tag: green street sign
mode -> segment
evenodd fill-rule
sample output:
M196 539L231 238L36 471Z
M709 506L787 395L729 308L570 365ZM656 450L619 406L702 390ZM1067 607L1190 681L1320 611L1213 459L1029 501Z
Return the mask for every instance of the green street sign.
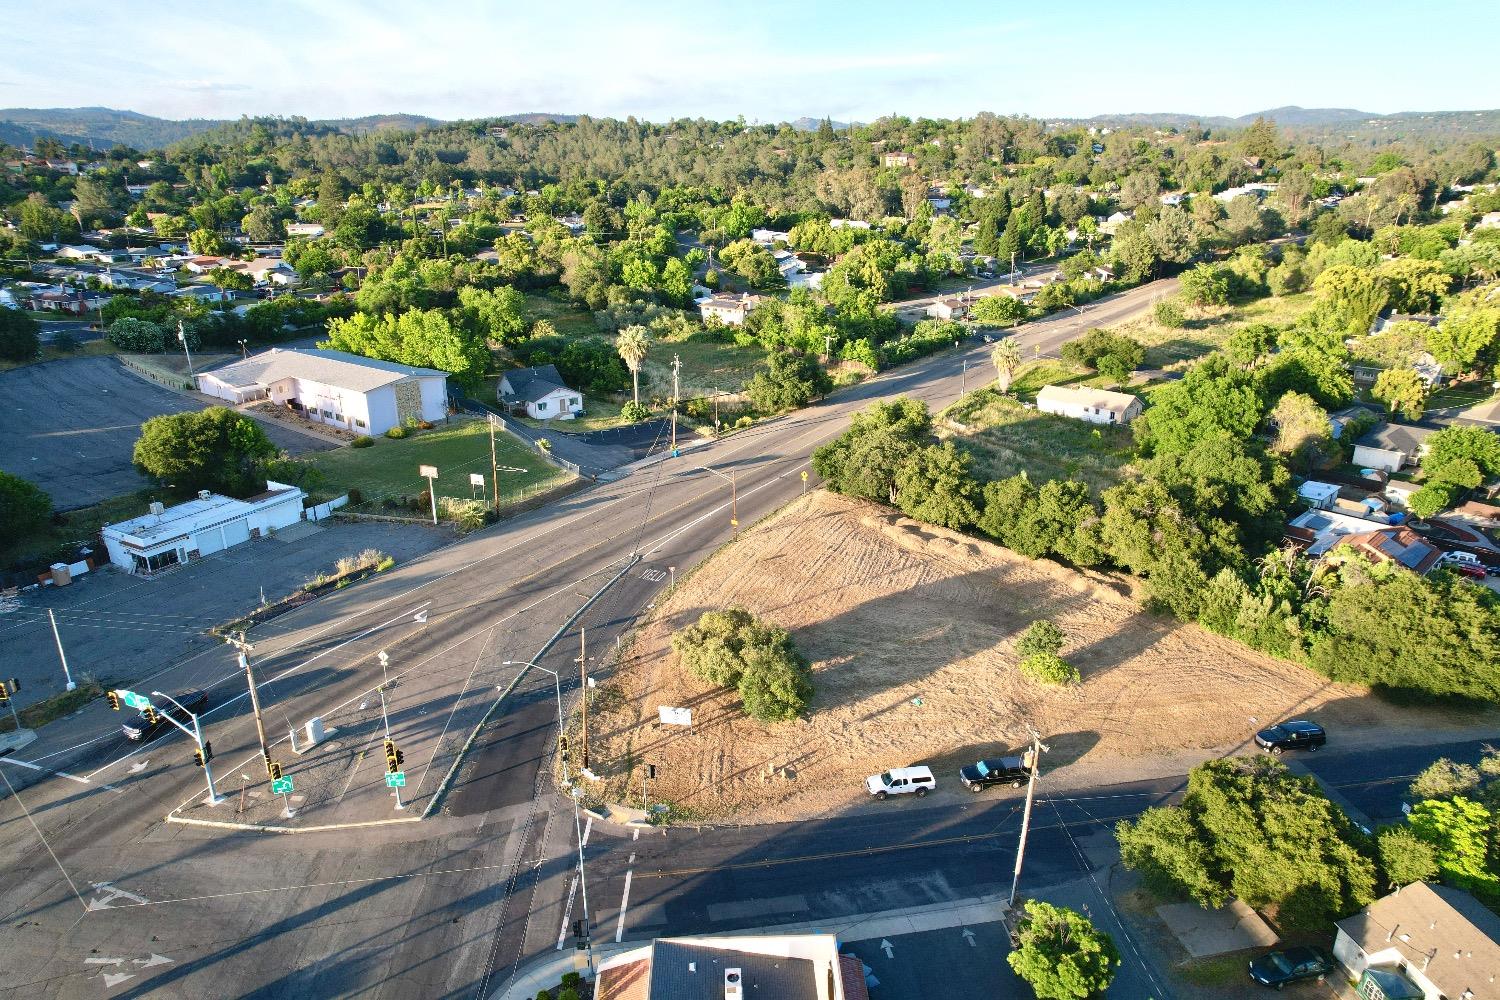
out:
M406 783L406 776L404 772L387 773L385 780L388 788L398 788L405 787Z
M122 690L118 692L125 704L130 707L142 710L152 706L149 697L127 690Z
M293 779L288 776L273 780L271 787L273 794L282 794L284 795L292 793L294 789Z

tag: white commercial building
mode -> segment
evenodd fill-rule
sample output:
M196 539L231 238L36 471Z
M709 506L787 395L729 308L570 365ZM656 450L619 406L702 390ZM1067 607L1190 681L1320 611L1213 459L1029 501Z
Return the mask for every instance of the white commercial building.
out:
M148 514L103 528L101 532L111 563L134 574L148 575L176 564L184 563L268 534L302 519L305 494L299 487L269 481L265 492L243 500L202 491L197 499L169 507L153 501Z
M447 415L446 372L367 358L334 350L274 349L197 376L198 391L238 404L263 399L286 405L309 419L365 434L379 434L410 421L437 421Z
M612 955L600 963L594 995L599 1000L777 1000L869 1000L862 961L857 956L840 954L838 938L831 934L807 933L799 934L660 938L642 947Z

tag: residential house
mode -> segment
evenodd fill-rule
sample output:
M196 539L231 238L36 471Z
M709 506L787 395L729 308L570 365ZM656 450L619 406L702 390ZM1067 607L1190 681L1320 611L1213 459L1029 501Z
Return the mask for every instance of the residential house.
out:
M1377 564L1395 564L1424 576L1436 565L1442 551L1405 526L1393 526L1347 535L1338 540L1333 547L1333 551L1351 550L1359 553Z
M863 963L857 956L840 954L838 940L833 934L800 934L662 938L601 961L594 989L595 1000L869 1000Z
M1159 199L1160 203L1165 206L1178 206L1182 205L1187 196L1184 192L1170 192L1159 195Z
M832 218L829 223L831 228L850 228L867 230L871 228L871 224L865 221L840 218Z
M363 434L378 434L411 421L437 421L447 415L446 372L382 361L334 350L298 349L273 349L196 376L199 391L238 404L262 398L291 409L311 420Z
M806 270L806 264L791 251L783 249L772 250L773 257L776 261L778 269L784 279L790 281L793 275Z
M100 248L86 244L81 245L65 245L58 248L53 256L64 259L81 260L92 260L100 252Z
M1037 408L1044 412L1100 424L1124 425L1142 414L1143 405L1139 397L1127 393L1086 387L1048 385L1039 391L1036 402Z
M944 196L930 196L926 200L936 214L944 214L950 211L952 203L951 198Z
M149 190L150 184L126 184L125 188L128 194L134 199L140 199Z
M210 284L192 284L176 287L164 293L170 297L214 304L231 302L239 297L239 293L231 289L222 289Z
M247 262L229 262L225 266L232 270L245 274L250 277L256 286L265 286L270 284L285 285L295 284L299 280L295 268L278 258L262 256Z
M1336 508L1306 510L1291 519L1284 530L1284 539L1302 548L1311 556L1322 556L1346 537L1381 529L1389 525L1390 518L1364 507L1357 514L1343 508L1335 501Z
M566 227L572 235L577 235L585 230L586 226L581 216L577 214L571 214L557 219L557 221Z
M523 410L529 417L540 420L561 419L572 419L584 409L582 392L567 387L555 365L547 365L508 371L500 377L499 392L502 403L511 410Z
M761 303L759 297L745 293L738 296L721 294L699 302L700 315L705 322L712 319L726 325L742 326L748 314Z
M1334 506L1339 494L1339 486L1333 484L1309 480L1299 485L1297 493L1300 499L1306 502L1312 510L1329 510Z
M286 223L286 232L288 237L318 238L325 234L325 228L322 224L301 222Z
M1418 882L1378 899L1360 912L1337 922L1333 955L1357 984L1356 992L1364 998L1420 998L1424 1000L1489 1000L1497 995L1496 983L1500 973L1500 919L1470 894L1457 889Z
M1383 419L1381 412L1370 407L1359 405L1354 405L1330 414L1330 434L1336 440L1340 439L1346 428L1352 423L1379 423Z
M153 501L147 514L102 528L101 534L111 563L135 575L149 575L170 566L195 560L256 538L264 537L303 518L305 492L294 486L268 481L266 491L242 500L203 491L194 500L168 507Z
M1369 332L1372 335L1383 332L1397 323L1418 323L1431 328L1436 328L1441 322L1441 317L1429 314L1403 314L1392 311L1386 311L1376 317Z
M64 312L79 315L99 310L111 299L109 295L79 287L69 288L58 286L45 286L31 291L28 300L28 308L34 311Z
M1107 235L1111 235L1124 223L1133 219L1133 212L1122 210L1100 220L1099 225L1100 231Z
M1485 213L1476 224L1475 228L1500 228L1500 211Z
M751 237L752 241L767 247L772 247L776 242L789 243L790 239L789 233L765 228L752 229Z
M183 261L182 268L194 274L203 274L216 269L229 266L232 261L216 256L196 256Z
M1398 472L1406 465L1415 465L1425 449L1425 440L1436 431L1432 428L1400 424L1385 423L1374 428L1357 440L1353 455L1354 464L1393 473Z
M912 168L916 166L917 160L914 154L904 151L887 151L882 154L882 166L889 167Z
M970 311L968 305L964 300L957 298L938 299L926 308L927 316L947 321L964 319Z

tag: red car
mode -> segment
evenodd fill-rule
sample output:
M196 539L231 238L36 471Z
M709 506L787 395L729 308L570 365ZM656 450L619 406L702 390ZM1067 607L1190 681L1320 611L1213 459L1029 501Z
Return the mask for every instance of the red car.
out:
M1486 567L1482 564L1475 564L1460 562L1449 563L1446 568L1450 569L1462 575L1483 581L1488 575Z

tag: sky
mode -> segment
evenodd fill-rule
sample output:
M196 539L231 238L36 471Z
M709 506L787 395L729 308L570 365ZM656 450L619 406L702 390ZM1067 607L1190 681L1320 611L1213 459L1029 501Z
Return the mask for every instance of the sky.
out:
M1493 0L1434 0L1420 9L1387 0L1261 0L1253 5L1153 0L933 4L879 0L766 0L491 2L456 0L285 0L189 5L144 0L106 5L0 0L0 19L8 36L0 71L0 107L104 106L171 118L273 115L326 118L402 112L451 119L543 112L665 120L683 116L775 122L806 116L869 121L886 114L963 118L984 110L1049 119L1132 111L1236 116L1283 105L1356 108L1371 111L1500 109L1500 76L1491 67L1500 9Z

